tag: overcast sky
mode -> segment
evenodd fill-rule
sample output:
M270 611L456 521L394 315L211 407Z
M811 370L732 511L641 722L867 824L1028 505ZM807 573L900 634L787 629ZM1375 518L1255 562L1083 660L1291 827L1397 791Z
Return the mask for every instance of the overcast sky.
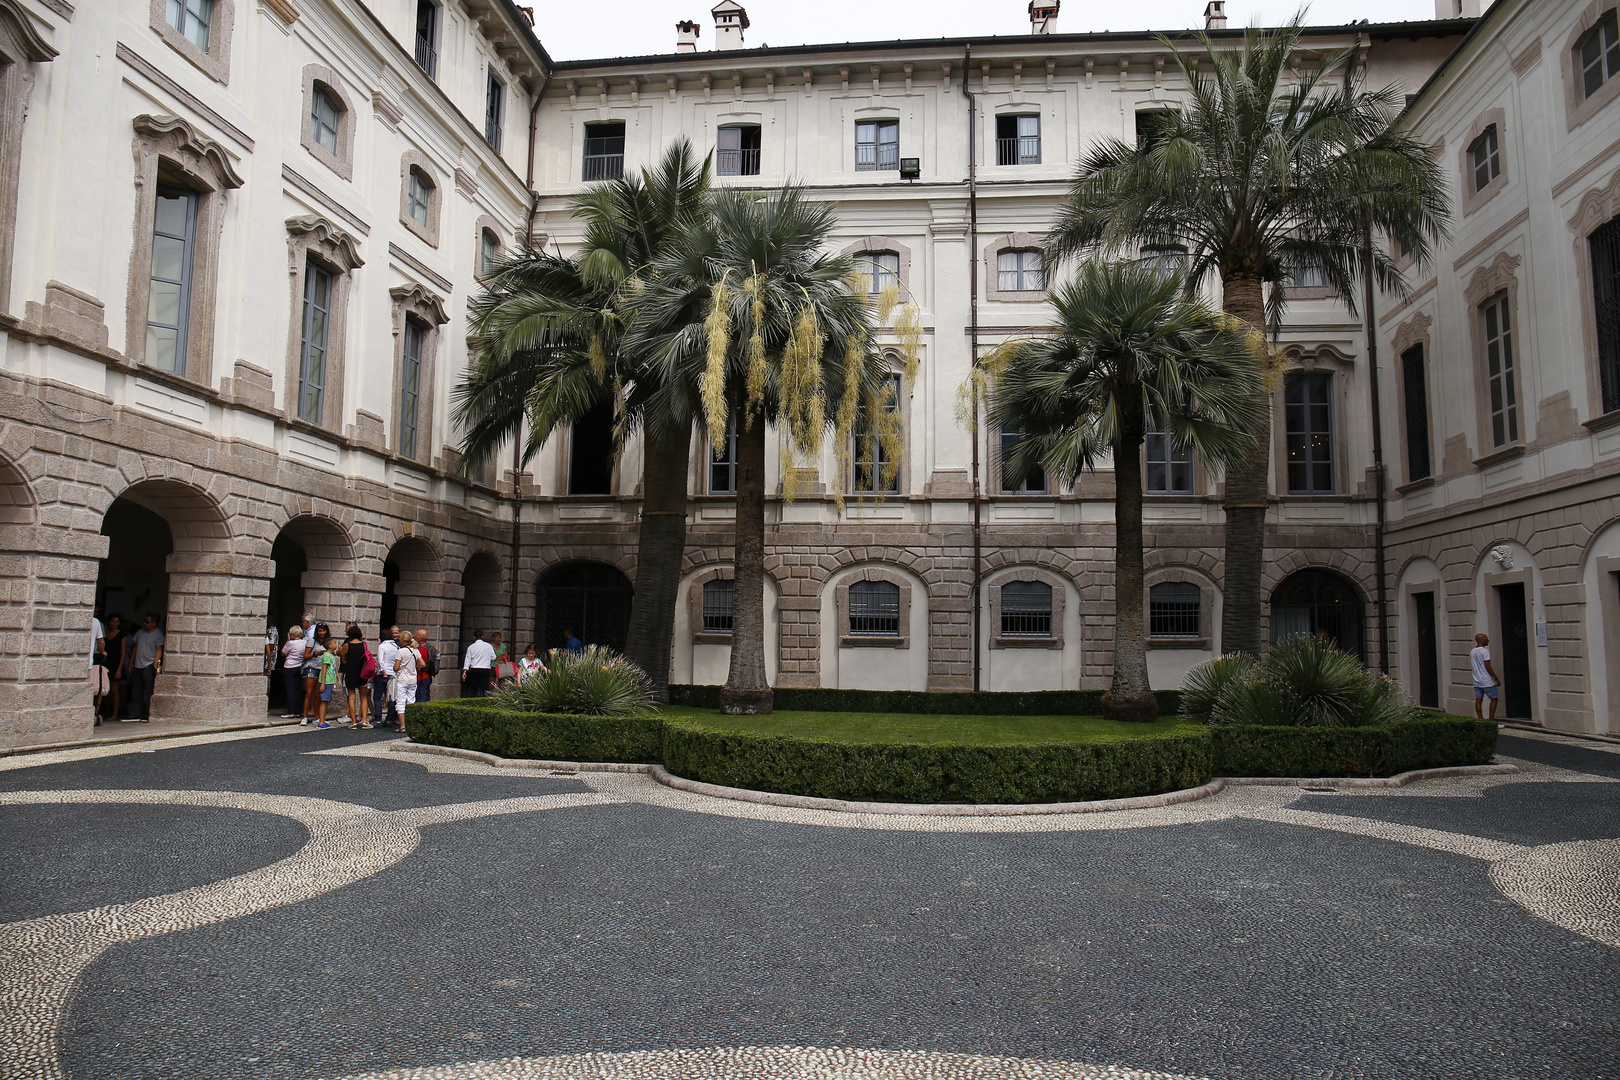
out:
M1029 34L1026 0L892 0L884 5L868 0L740 0L747 8L751 25L745 40L750 47L919 38ZM588 59L673 52L676 22L685 18L700 22L700 50L712 49L713 20L708 11L718 0L516 0L536 7L536 31L555 59ZM1171 30L1201 25L1205 0L1065 0L1059 20L1061 32ZM1343 24L1365 18L1377 23L1433 18L1435 0L1313 0L1306 19L1313 24ZM1229 26L1242 26L1255 21L1273 25L1289 18L1299 5L1291 0L1227 0Z

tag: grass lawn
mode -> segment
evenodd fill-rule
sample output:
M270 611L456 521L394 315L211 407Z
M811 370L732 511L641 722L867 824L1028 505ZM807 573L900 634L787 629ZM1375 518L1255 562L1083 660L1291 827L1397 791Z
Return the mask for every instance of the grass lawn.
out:
M673 706L664 711L671 717L689 717L713 728L848 741L899 743L960 743L994 745L1125 739L1168 734L1178 724L1175 716L1164 717L1152 724L1124 723L1093 716L990 716L790 711L780 711L764 716L730 716L713 709Z

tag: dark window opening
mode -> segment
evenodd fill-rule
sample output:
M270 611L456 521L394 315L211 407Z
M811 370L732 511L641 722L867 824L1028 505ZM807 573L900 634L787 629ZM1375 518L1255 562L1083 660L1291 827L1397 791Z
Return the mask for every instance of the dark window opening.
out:
M437 59L436 48L439 8L432 0L418 0L416 16L415 61L430 77L436 77Z
M900 636L900 589L898 585L885 581L859 581L851 584L848 592L849 612L849 632L851 636Z
M592 408L571 427L570 439L568 495L610 496L614 453L614 407L612 401L603 401Z
M1620 218L1616 218L1596 230L1590 237L1599 365L1603 413L1620 410Z
M1615 11L1611 9L1581 41L1577 47L1577 55L1582 74L1583 97L1590 98L1605 83L1620 73L1620 24Z
M493 149L500 152L502 143L502 130L504 110L505 86L496 74L492 70L488 75L485 128L486 140Z
M1146 492L1158 494L1192 494L1194 490L1193 455L1190 448L1178 450L1170 437L1157 424L1149 428L1144 437Z
M1011 470L1010 460L1022 436L1019 430L1012 428L1003 428L1000 435L1001 489L1002 494L1046 494L1048 490L1047 474L1044 468L1037 464L1021 475L1015 475Z
M1273 645L1297 635L1309 635L1328 641L1365 662L1362 602L1351 585L1337 575L1325 571L1305 570L1292 575L1281 583L1271 596L1270 637Z
M1150 147L1161 141L1167 137L1177 115L1174 110L1156 109L1136 111L1135 116L1136 143L1139 149Z
M753 125L734 125L719 127L717 135L717 173L724 176L755 175L760 174L761 127Z
M319 425L322 420L325 373L331 303L332 275L324 268L310 261L306 269L297 411L299 419Z
M717 579L704 584L702 590L702 633L729 634L733 632L735 588L734 579Z
M408 317L405 321L402 356L399 452L404 457L413 459L417 456L420 413L421 381L425 327Z
M1486 355L1488 404L1493 446L1499 447L1518 442L1515 363L1509 307L1509 294L1505 290L1486 300L1481 310Z
M1401 355L1404 396L1408 465L1408 481L1416 481L1431 475L1430 443L1424 350L1422 345L1414 345Z
M338 132L339 120L342 110L337 103L335 97L322 86L316 85L313 90L311 106L310 133L312 140L329 153L336 156L338 152Z
M1295 373L1288 376L1285 390L1286 444L1289 493L1296 494L1326 494L1334 491L1331 409L1332 375L1320 373Z
M586 123L585 130L583 180L587 182L619 179L623 173L625 141L625 126L623 122Z
M1198 585L1188 582L1167 582L1154 585L1149 591L1149 636L1155 638L1201 638L1201 615L1202 591Z
M1049 638L1053 636L1053 586L1039 581L1017 581L1000 586L1000 635L1006 637L1022 637Z
M722 449L718 452L710 445L709 493L719 495L735 495L737 491L737 464L738 460L737 443L738 438L735 416L728 418L727 429Z
M1040 117L1036 115L1007 115L996 117L996 144L998 165L1024 165L1041 163Z

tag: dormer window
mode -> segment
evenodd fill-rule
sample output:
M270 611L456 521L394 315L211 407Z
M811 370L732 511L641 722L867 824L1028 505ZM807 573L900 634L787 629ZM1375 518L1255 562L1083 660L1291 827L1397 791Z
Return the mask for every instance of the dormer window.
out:
M1497 130L1494 123L1482 133L1470 147L1470 156L1473 168L1473 184L1475 193L1483 192L1501 173Z

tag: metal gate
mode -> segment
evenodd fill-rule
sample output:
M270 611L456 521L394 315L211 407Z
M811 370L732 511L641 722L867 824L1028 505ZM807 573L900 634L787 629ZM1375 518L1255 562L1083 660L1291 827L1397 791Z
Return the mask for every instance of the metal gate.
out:
M604 645L622 653L625 646L633 588L628 579L614 567L594 563L569 563L551 570L541 577L537 590L536 621L536 642L542 651L563 646L569 629L587 645Z

